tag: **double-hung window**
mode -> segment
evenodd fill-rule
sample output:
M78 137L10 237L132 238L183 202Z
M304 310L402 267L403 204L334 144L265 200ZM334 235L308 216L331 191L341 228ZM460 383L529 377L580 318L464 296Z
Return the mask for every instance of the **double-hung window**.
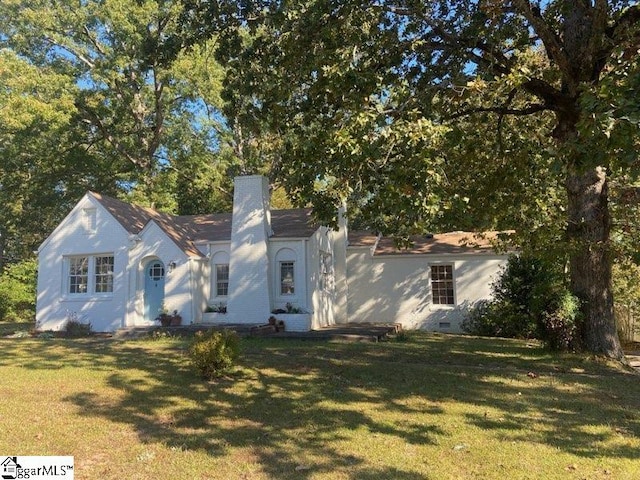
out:
M453 265L431 265L431 279L432 301L434 305L455 305L454 291L453 270Z
M216 277L215 282L216 292L216 296L228 296L229 280L229 264L215 264L215 273Z
M109 294L113 292L114 285L113 281L114 271L114 255L88 255L86 256L73 256L67 258L67 276L66 280L67 284L66 291L69 295L104 294Z

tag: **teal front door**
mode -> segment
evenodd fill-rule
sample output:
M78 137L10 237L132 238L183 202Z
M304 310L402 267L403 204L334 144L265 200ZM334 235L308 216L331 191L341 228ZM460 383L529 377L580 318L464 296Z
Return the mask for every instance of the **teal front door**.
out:
M145 271L144 294L144 319L147 321L152 321L156 319L160 313L164 302L165 272L164 264L159 260L152 260L146 264Z

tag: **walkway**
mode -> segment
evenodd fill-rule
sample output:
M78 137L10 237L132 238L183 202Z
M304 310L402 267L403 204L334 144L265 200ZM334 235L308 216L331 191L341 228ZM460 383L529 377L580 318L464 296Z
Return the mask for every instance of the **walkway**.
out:
M325 327L307 332L276 332L274 327L270 325L235 324L220 324L212 325L204 324L170 327L153 326L149 327L132 327L119 329L112 336L117 339L144 337L154 332L166 332L172 335L190 335L198 331L214 329L219 330L227 329L236 331L240 336L268 336L272 338L283 338L305 340L321 340L325 341L334 340L357 342L376 342L384 339L389 335L394 334L401 330L401 326L397 324L350 323Z

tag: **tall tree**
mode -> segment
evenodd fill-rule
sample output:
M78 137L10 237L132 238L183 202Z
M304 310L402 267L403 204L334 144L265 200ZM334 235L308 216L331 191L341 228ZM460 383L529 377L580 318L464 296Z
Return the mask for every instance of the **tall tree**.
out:
M220 95L223 70L213 58L213 40L183 51L167 62L162 42L174 34L179 11L177 2L160 0L129 1L121 0L95 1L7 0L0 3L0 192L8 207L0 220L0 241L5 244L5 255L16 258L31 252L86 190L93 189L107 194L125 196L178 213L199 213L225 208L231 200L230 186L225 173L238 164L226 139L229 131L220 112L222 101Z
M542 117L537 126L547 135L539 144L545 151L527 150L536 142L525 142L505 167L520 180L538 167L540 174L518 201L556 206L550 223L563 215L564 247L569 258L572 291L582 299L583 318L582 335L586 349L615 358L624 358L613 321L611 219L609 208L609 177L637 178L638 98L634 93L640 75L637 52L640 45L640 8L636 1L614 0L403 0L381 1L327 0L212 2L185 0L184 18L198 37L206 36L208 25L223 33L219 54L231 67L228 84L233 106L246 129L266 130L274 142L281 178L299 201L312 201L320 213L329 216L329 207L347 196L357 199L360 212L381 230L404 234L434 226L457 183L458 171L453 171L457 130L459 143L465 143L483 121L493 121L494 134L502 131L506 117ZM463 165L480 181L499 174L491 155L481 154L487 163L469 161ZM519 135L530 138L532 122L514 120L511 127L521 126ZM559 186L563 191L546 203L543 197ZM246 29L254 33L247 42ZM463 170L461 179L471 180ZM501 207L513 211L512 204Z
M70 127L77 112L74 103L74 78L46 68L39 69L10 51L4 50L0 52L0 202L2 209L0 220L0 271L4 260L14 260L28 256L46 234L54 228L56 220L66 213L79 194L93 184L101 184L106 175L90 162L83 165L79 159L70 160L82 153L72 147L74 134ZM78 187L69 189L69 183ZM58 158L67 149L63 158Z

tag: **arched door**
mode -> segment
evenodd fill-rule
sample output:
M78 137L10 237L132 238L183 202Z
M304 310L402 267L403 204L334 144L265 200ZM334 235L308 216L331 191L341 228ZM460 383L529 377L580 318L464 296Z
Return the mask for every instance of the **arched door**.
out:
M147 321L154 321L161 312L164 300L165 274L165 268L163 262L156 259L150 261L146 264L145 271L144 296L144 319Z

